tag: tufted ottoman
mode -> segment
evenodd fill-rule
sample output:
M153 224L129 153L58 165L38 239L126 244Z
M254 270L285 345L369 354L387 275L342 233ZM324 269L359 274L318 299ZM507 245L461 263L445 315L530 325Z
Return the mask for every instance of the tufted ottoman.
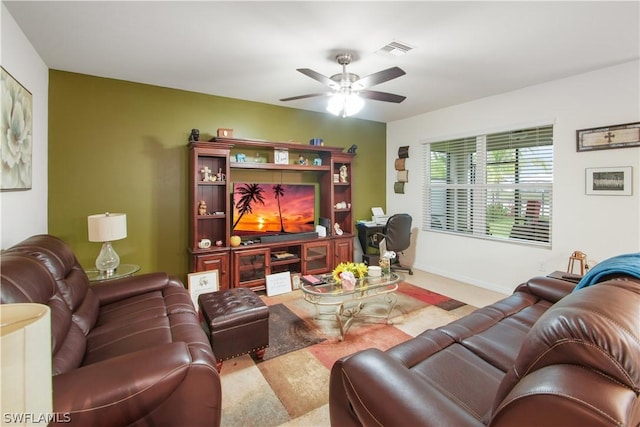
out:
M223 361L248 353L255 353L258 358L262 358L266 348L269 344L269 310L260 297L250 290L245 288L234 288L211 293L201 294L198 299L200 310L208 326L210 339L214 354L218 363L218 371L220 371Z

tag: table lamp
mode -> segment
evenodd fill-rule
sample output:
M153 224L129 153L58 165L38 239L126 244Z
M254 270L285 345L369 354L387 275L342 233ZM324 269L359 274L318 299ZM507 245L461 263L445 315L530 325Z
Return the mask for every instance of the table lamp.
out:
M117 240L127 238L126 214L122 213L108 213L102 214L90 215L88 218L88 237L90 242L103 242L102 248L96 260L95 264L100 273L109 276L113 275L120 262L119 257L113 248L111 242Z
M5 422L11 417L11 425L47 425L53 409L52 392L52 360L50 308L46 305L31 303L0 304L0 337L1 385L0 408Z

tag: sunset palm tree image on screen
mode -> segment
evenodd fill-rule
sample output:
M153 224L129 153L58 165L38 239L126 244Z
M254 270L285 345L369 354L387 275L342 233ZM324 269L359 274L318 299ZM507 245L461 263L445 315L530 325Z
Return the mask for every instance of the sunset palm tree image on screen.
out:
M233 220L232 231L239 235L258 235L263 234L308 232L315 230L315 210L316 188L315 184L279 184L257 183L233 183Z

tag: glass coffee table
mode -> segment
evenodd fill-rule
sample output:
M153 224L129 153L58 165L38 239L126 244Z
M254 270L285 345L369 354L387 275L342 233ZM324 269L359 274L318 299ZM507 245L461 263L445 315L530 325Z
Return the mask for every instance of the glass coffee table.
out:
M339 340L343 341L346 334L353 321L358 318L381 320L390 325L389 317L397 301L396 293L400 279L398 273L392 273L379 277L366 277L358 281L354 289L347 290L327 276L325 278L328 282L318 285L313 285L306 283L301 284L300 288L306 301L316 306L316 314L313 319L319 319L334 318L339 327L340 333ZM384 313L370 312L365 311L366 304L376 297L380 297L386 304L386 309Z

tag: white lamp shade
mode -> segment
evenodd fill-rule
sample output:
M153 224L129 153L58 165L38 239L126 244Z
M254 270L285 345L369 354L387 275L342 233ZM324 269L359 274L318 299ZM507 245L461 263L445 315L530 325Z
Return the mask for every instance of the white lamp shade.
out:
M47 425L48 415L52 413L52 362L50 309L46 305L26 303L0 304L0 348L2 373L0 406L3 417L7 414L14 416L16 421L22 416L23 424L16 422L11 425L30 425L37 424ZM32 414L31 418L23 416Z
M103 214L90 215L88 218L88 239L92 242L103 242L119 240L127 237L126 213L107 213Z

